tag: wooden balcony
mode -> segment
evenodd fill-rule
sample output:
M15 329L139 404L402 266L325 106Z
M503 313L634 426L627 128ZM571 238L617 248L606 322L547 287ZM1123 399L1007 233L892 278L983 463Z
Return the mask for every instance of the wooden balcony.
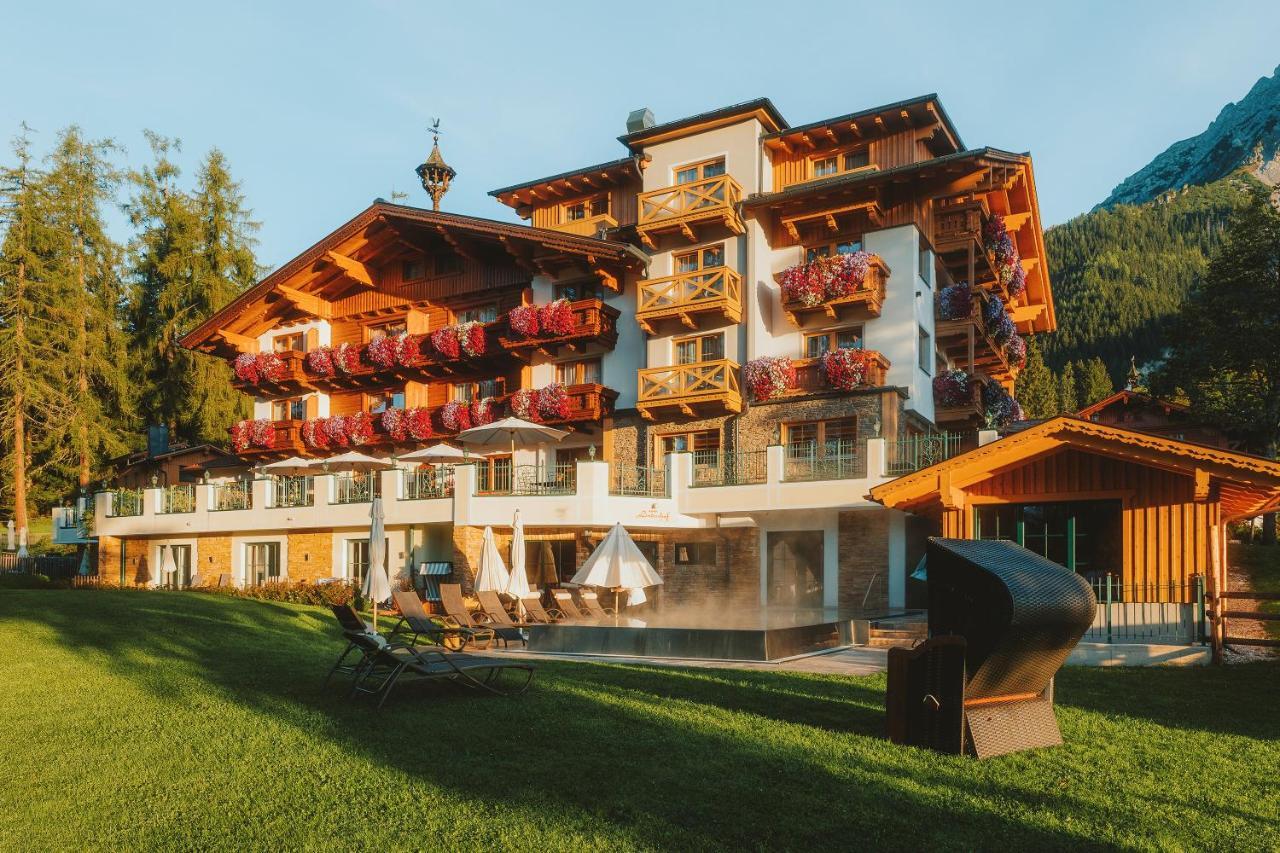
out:
M595 215L582 219L563 222L548 226L553 230L571 234L594 237L602 230L617 228L618 222L610 215L606 213Z
M792 359L792 365L796 372L796 387L786 394L784 398L850 393L833 388L827 383L822 367L822 358ZM865 380L860 388L877 388L885 385L890 363L879 351L867 350L868 355L872 357Z
M875 318L880 316L885 296L890 270L878 255L872 255L863 284L857 291L848 295L826 300L812 306L807 306L795 300L782 299L782 308L793 325L799 327L811 316L822 315L831 320L838 321L850 318ZM773 277L780 283L782 273L778 273Z
M742 194L741 186L727 174L643 193L638 196L639 214L636 230L641 241L651 249L655 249L654 235L677 230L692 243L698 239L694 226L719 223L735 234L741 234L746 231L738 209Z
M638 374L639 386L637 408L643 417L651 420L656 417L655 413L667 409L675 409L687 418L698 415L741 411L742 405L739 383L739 366L730 359L719 360L640 370Z
M953 426L976 426L984 420L984 408L982 402L982 390L978 382L973 382L970 391L970 398L965 404L944 406L935 397L935 407L934 422L939 425L946 424Z
M741 276L725 266L638 282L636 321L646 333L654 334L655 326L663 320L676 319L688 329L697 329L701 318L708 318L724 323L738 323L742 315Z
M1009 361L1004 352L986 332L981 317L981 302L975 296L973 309L967 318L948 320L941 319L941 312L935 312L935 339L938 350L946 355L957 368L972 372L979 372L1004 383L1013 382L1019 371Z
M269 448L257 447L249 447L237 455L251 459L258 459L281 458L305 453L307 449L302 437L302 420L283 420L273 422L274 434L273 446Z
M542 419L538 422L550 425L567 425L593 423L598 423L613 413L615 401L618 395L617 391L597 383L585 383L566 386L566 391L568 398L568 414L565 418ZM499 399L504 417L510 415L509 406L510 394Z
M507 351L527 355L536 351L553 356L561 347L572 351L585 349L590 345L594 344L611 351L617 342L617 322L619 311L597 299L584 299L569 303L573 313L573 327L569 334L561 336L548 336L538 335L526 337L513 332L504 319L497 334L498 344Z
M269 398L292 395L302 391L314 388L313 378L307 374L305 366L305 353L290 350L278 354L285 366L285 371L281 378L274 380L263 378L257 383L249 383L232 376L232 386L244 393L263 398ZM234 366L234 358L230 363Z
M307 371L307 379L312 387L329 391L354 390L367 390L408 381L426 382L447 377L467 377L488 375L500 370L504 362L510 364L511 353L500 344L499 328L506 328L503 320L486 324L486 346L484 354L473 358L462 355L456 358L447 358L435 352L431 345L429 334L410 335L409 339L418 353L406 363L386 367L370 362L367 356L368 344L361 346L359 363L349 373L337 369L331 376L319 376Z

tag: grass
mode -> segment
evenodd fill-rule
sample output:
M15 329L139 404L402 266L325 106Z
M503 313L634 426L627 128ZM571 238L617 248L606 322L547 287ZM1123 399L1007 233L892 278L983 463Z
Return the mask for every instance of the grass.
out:
M0 594L0 719L0 849L154 848L733 849L888 848L1275 848L1280 845L1277 724L1280 666L1264 662L1225 669L1065 670L1057 688L1066 746L981 762L893 746L882 738L884 678L554 662L540 665L533 690L518 699L483 696L448 687L413 685L395 694L381 713L346 702L319 683L340 648L328 614L314 608L192 593L10 590Z
M1280 593L1280 546L1230 544L1228 557L1229 565L1242 571L1248 575L1253 591L1260 592ZM1280 601L1255 602L1250 600L1229 601L1233 609L1258 610L1265 613L1280 614ZM1280 621L1270 621L1265 624L1268 635L1274 638L1280 638Z

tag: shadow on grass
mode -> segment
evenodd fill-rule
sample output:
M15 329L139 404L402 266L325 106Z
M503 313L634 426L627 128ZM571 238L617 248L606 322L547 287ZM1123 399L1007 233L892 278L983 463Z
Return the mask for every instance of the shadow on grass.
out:
M882 678L848 679L817 675L572 663L541 663L530 694L508 700L437 686L405 685L377 715L366 704L344 702L341 688L320 689L322 677L342 647L326 611L197 594L89 591L21 593L0 601L0 616L51 627L67 647L102 653L91 660L159 696L171 695L174 679L189 676L237 703L275 717L380 765L499 809L505 805L607 825L643 846L740 847L848 846L902 848L922 845L980 847L1014 844L1039 849L1102 845L1094 831L1110 826L1113 815L1098 805L1029 789L1006 767L889 746L883 739ZM1125 713L1113 703L1140 708L1141 696L1116 696L1089 672L1064 676L1064 690L1079 707ZM1039 818L1067 808L1081 822L1068 831Z

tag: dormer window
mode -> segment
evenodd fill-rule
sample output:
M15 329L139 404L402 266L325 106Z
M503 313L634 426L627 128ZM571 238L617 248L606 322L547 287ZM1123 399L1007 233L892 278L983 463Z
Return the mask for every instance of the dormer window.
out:
M847 151L817 155L810 159L811 167L811 177L815 179L824 177L828 177L853 171L869 165L869 154L866 148L861 148Z
M567 222L584 220L596 216L607 215L609 211L609 198L606 193L586 199L580 200L563 205L561 221Z
M407 325L405 320L400 319L366 327L367 329L367 340L372 340L383 337L394 337L403 334L407 332Z
M420 259L406 260L402 262L402 280L407 282L420 280L426 278L427 270L425 259Z

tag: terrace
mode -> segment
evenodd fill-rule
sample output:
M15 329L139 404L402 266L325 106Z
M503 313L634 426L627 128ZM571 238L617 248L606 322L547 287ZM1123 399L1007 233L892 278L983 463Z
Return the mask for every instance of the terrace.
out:
M728 358L673 366L643 369L638 372L639 390L637 408L645 419L654 419L659 411L674 409L684 416L692 416L697 412L739 412L743 406L738 378L739 366Z
M741 276L727 267L721 266L660 278L644 280L638 283L636 321L647 334L655 334L655 327L664 320L676 320L687 329L697 329L704 317L718 324L740 322L742 313Z

